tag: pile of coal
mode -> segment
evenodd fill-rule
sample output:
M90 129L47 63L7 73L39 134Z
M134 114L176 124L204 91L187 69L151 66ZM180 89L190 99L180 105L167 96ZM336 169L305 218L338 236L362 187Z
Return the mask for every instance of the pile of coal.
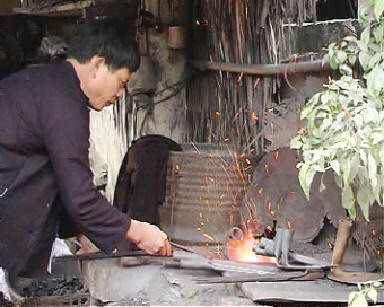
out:
M19 294L24 297L34 297L55 296L64 296L70 294L72 294L84 289L84 286L78 278L73 278L69 280L64 279L60 278L52 278L54 279L49 279L41 281L35 281L30 285L22 289Z

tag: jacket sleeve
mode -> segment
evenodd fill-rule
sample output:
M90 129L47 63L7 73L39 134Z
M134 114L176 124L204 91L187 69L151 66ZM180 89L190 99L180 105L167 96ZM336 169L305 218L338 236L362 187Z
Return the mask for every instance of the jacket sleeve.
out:
M93 183L93 176L90 169L88 153L89 147L89 111L85 100L80 98L68 88L52 94L49 104L45 104L40 107L40 121L44 142L50 158L63 206L69 217L88 238L103 251L110 252L123 240L126 232L130 226L130 219L124 214L115 209L97 190Z

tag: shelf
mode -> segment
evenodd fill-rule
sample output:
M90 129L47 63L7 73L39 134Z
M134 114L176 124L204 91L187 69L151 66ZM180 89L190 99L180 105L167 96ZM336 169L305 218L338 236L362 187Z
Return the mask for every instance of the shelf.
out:
M55 17L85 17L91 15L100 14L104 12L109 15L118 15L132 17L137 15L138 0L83 0L85 1L66 2L55 5L37 5L25 8L13 8L13 14L36 16Z
M58 5L46 7L39 7L39 6L28 8L13 8L14 13L18 14L38 16L73 16L75 17L84 15L84 9L89 7L94 4L94 0L87 0L83 1L80 1Z

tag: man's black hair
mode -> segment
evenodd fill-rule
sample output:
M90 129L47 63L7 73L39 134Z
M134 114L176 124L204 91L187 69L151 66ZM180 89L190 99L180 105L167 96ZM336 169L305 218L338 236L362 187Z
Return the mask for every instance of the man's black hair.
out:
M136 71L140 64L140 54L138 44L132 36L126 23L116 19L97 20L87 21L79 26L77 32L70 42L67 54L68 58L73 58L81 63L85 63L92 59L92 57L96 55L104 57L109 68L113 70L124 68L128 68L132 72Z

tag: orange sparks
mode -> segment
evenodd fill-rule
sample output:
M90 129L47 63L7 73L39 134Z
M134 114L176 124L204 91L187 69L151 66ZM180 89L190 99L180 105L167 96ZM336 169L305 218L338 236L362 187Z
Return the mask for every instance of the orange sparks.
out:
M273 156L274 160L276 160L277 161L279 157L279 151L275 151L274 153L273 151Z
M198 20L200 19L195 19L194 21L193 19L193 23L198 26L208 26L208 20L204 19Z
M264 166L264 171L268 176L269 174L269 166L270 165L266 164Z
M257 193L260 197L263 193L263 188L261 187L257 190Z
M242 80L243 76L243 72L242 71L237 79L237 83L240 83Z
M254 112L252 112L251 116L251 120L258 121L259 120L259 116Z
M215 241L214 238L209 235L205 233L204 232L203 236L211 241L215 242L213 241Z
M262 255L258 255L253 252L253 248L254 244L258 242L253 236L251 231L247 230L244 236L241 240L229 239L227 243L227 255L229 260L234 261L252 263L263 263L272 264L276 263L276 258Z

